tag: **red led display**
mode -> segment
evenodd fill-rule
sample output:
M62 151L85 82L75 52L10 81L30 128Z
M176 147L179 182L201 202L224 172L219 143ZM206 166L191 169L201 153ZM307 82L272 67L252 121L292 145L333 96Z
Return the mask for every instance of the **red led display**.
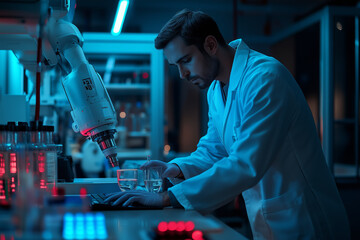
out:
M40 188L45 189L46 188L46 184L45 179L41 179L40 182Z
M194 222L190 221L189 221L185 223L185 230L188 231L193 231L195 227L195 226Z
M38 171L41 173L45 172L45 158L44 153L39 153L38 156Z
M168 226L167 222L160 222L158 225L158 231L162 232L166 232L168 230Z
M203 240L203 235L202 231L196 230L192 233L192 236L193 240Z
M180 220L177 224L177 226L176 231L181 232L185 230L185 222L181 221Z
M16 153L10 153L10 173L16 173L17 169L17 165L16 167L17 164Z
M82 198L86 197L87 193L87 189L85 188L81 188L80 191L80 197Z
M12 176L10 186L11 192L15 192L16 185L15 182L15 178L13 177Z
M0 176L3 176L1 175L5 174L5 159L3 154L0 154Z
M170 221L168 225L168 230L171 231L175 231L177 228L177 223L173 221Z
M1 200L6 199L5 191L4 186L5 186L4 181L5 180L0 180L0 198Z
M175 239L196 240L205 240L203 232L199 230L193 230L195 229L195 225L193 221L189 221L185 222L183 221L179 221L177 222L173 221L167 222L163 221L158 224L157 228L158 234L161 238L159 239Z

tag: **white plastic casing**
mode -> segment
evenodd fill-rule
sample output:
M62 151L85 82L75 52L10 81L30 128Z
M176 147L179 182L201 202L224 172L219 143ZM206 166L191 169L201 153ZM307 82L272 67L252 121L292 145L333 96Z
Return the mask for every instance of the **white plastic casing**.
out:
M80 131L81 134L85 136L92 136L103 131L111 128L115 129L116 119L116 113L101 79L92 66L83 62L67 76L64 79L62 83L68 99L72 108L71 114L74 120L74 131Z

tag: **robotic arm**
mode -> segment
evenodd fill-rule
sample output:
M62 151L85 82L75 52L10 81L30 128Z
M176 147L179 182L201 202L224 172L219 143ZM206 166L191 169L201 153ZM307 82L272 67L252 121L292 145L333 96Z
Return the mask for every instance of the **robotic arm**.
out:
M73 130L80 133L85 136L89 136L95 143L96 141L112 167L118 166L116 146L114 139L116 120L116 113L111 101L100 76L89 63L86 58L82 49L83 39L81 34L77 28L69 22L60 19L50 18L45 28L45 37L58 57L67 61L71 67L71 72L63 78L62 83L65 92L72 109L71 114L74 121L73 126ZM61 60L58 64L62 64Z
M71 69L62 80L62 84L72 109L71 114L74 121L73 126L74 131L90 137L95 142L97 142L112 167L118 166L116 150L116 145L114 139L116 120L116 113L100 76L88 62L82 49L83 39L81 34L77 28L70 22L74 11L75 5L74 1L64 0L43 0L27 1L13 0L11 1L0 1L0 49L12 50L20 62L26 69L29 77L34 77L37 70L36 58L37 38L37 29L43 30L42 54L45 59L45 64L51 66L60 65L64 68L70 65ZM47 18L47 23L42 27L45 22L41 20ZM50 13L50 16L44 16Z

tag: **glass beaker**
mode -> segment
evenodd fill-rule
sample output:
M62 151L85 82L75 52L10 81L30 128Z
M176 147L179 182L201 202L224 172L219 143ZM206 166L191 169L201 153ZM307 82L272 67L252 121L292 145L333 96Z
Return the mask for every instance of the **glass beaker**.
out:
M162 185L163 181L161 176L162 176L163 171L163 167L158 166L156 167L151 167L144 170L144 178L145 188L146 188L148 192L152 192L156 193L160 192Z
M136 188L137 187L138 179L138 170L136 169L118 169L117 172L117 179L119 187L121 191L132 190Z

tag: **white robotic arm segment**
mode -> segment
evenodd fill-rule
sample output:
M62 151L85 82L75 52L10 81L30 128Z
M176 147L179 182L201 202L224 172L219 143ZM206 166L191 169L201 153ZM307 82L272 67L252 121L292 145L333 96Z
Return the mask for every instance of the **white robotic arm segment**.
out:
M61 19L56 19L51 17L45 27L45 37L50 43L54 50L58 53L63 54L64 50L70 47L74 44L78 44L79 46L83 46L83 38L80 32L76 26L69 22Z
M83 39L77 28L71 23L61 20L50 20L48 26L49 31L47 33L49 41L58 54L65 58L70 65L72 70L70 74L65 77L62 82L66 95L72 108L71 114L74 120L73 129L79 131L82 135L91 137L93 141L97 142L112 167L117 166L118 162L116 156L116 145L114 139L116 120L116 113L102 80L100 76L88 62L81 47Z

